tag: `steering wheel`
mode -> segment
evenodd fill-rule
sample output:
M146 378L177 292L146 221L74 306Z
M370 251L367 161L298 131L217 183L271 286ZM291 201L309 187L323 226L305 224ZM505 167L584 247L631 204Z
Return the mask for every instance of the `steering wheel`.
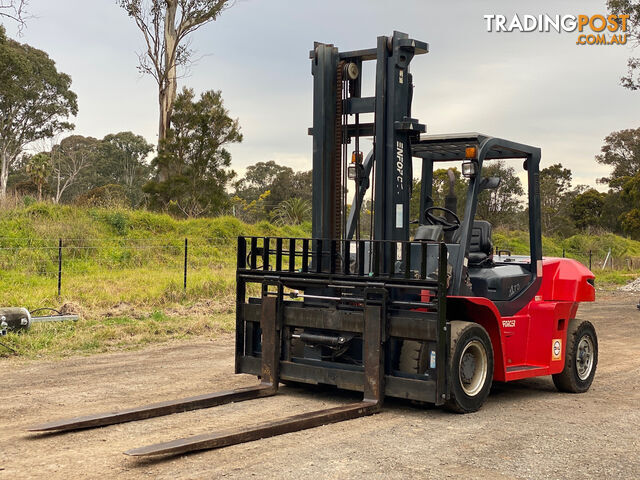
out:
M449 209L442 207L433 206L427 208L424 213L425 220L431 225L439 225L443 226L444 231L451 231L455 230L459 228L461 223L459 218L454 212ZM453 217L453 221L451 223L444 218L433 214L434 211L441 211L450 215Z

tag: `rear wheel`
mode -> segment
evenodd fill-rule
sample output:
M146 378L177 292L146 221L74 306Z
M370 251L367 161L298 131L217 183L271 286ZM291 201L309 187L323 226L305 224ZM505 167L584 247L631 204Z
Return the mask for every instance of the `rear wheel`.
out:
M590 387L593 381L596 370L598 358L598 344L595 329L590 322L577 319L572 319L569 323L567 331L565 358L565 365L562 373L552 375L554 384L559 391L573 393L582 393L587 391Z
M444 405L448 410L459 413L470 413L479 410L488 396L492 383L494 364L493 351L490 339L485 329L481 325L471 322L451 321L451 346L448 365L449 383L449 398Z

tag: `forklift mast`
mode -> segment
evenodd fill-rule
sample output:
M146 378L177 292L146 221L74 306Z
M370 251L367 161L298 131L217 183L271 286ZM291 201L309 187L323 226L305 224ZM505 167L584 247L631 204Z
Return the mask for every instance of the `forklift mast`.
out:
M357 230L364 193L370 184L369 176L372 170L374 178L373 225L372 240L409 241L409 206L412 184L411 141L425 131L425 126L410 116L413 88L409 66L414 56L428 52L428 44L409 38L407 34L394 32L392 37L379 36L376 49L340 52L333 45L316 43L311 55L313 80L313 126L309 133L313 135L313 183L312 238L326 240L350 240ZM375 96L362 97L362 66L364 61L375 61ZM356 181L357 192L347 221L347 182L349 176ZM359 146L361 137L372 137L374 148L363 163ZM390 271L393 262L390 249L383 249L381 263L383 271ZM347 156L349 143L354 143L351 171ZM360 123L360 114L373 114L373 122ZM328 242L324 242L323 250L328 250Z

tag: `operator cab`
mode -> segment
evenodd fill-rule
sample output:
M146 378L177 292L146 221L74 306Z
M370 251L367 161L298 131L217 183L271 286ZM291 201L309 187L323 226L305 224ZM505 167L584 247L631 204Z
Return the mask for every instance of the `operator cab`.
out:
M451 267L450 295L478 296L491 299L502 313L515 313L535 291L541 272L537 260L541 259L540 226L534 212L539 211L539 200L533 192L540 190L532 187L538 180L539 149L476 133L449 135L423 135L412 146L412 156L422 158L422 182L420 202L421 217L413 241L446 242L450 254L449 263ZM492 160L506 160L511 158L524 159L523 168L528 171L531 255L515 257L510 255L494 255L491 223L477 214L478 197L484 190L497 190L500 186L501 178L483 175L483 165ZM447 169L448 190L446 182L442 182L442 166L448 167L455 161L455 167ZM434 184L444 184L444 191L434 190ZM465 196L457 194L462 189L463 184L466 191ZM440 182L434 182L434 174L439 178Z

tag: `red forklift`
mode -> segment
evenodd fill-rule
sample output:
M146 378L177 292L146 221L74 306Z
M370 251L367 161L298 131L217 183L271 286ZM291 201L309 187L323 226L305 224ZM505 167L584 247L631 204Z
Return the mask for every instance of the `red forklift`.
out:
M235 372L256 375L261 380L258 386L202 395L120 411L56 421L32 427L31 431L68 431L108 425L274 395L280 383L326 385L364 393L362 401L225 432L215 432L130 450L126 454L137 456L176 454L231 445L380 412L386 396L438 405L459 413L475 412L485 403L493 381L505 382L550 374L560 392L587 392L594 378L598 356L597 336L591 323L576 318L579 302L595 300L594 275L576 260L542 257L539 178L540 148L481 134L425 135L426 127L410 115L414 81L408 67L415 56L428 53L428 45L397 31L391 36L378 37L376 48L341 52L333 45L316 43L310 54L313 78L313 180L312 237L305 238L238 237L237 249L237 287ZM499 188L500 178L483 176L483 167L495 160L515 160L527 173L530 242L528 255L494 254L490 223L475 216L479 196L485 190ZM434 165L458 165L468 187L460 213L452 187L443 205L433 204ZM375 90L372 96L362 96L363 62L375 62ZM421 159L421 192L413 192L413 158ZM420 195L420 218L410 218L411 195ZM372 150L364 157L361 145L371 140ZM347 202L350 185L354 198Z

